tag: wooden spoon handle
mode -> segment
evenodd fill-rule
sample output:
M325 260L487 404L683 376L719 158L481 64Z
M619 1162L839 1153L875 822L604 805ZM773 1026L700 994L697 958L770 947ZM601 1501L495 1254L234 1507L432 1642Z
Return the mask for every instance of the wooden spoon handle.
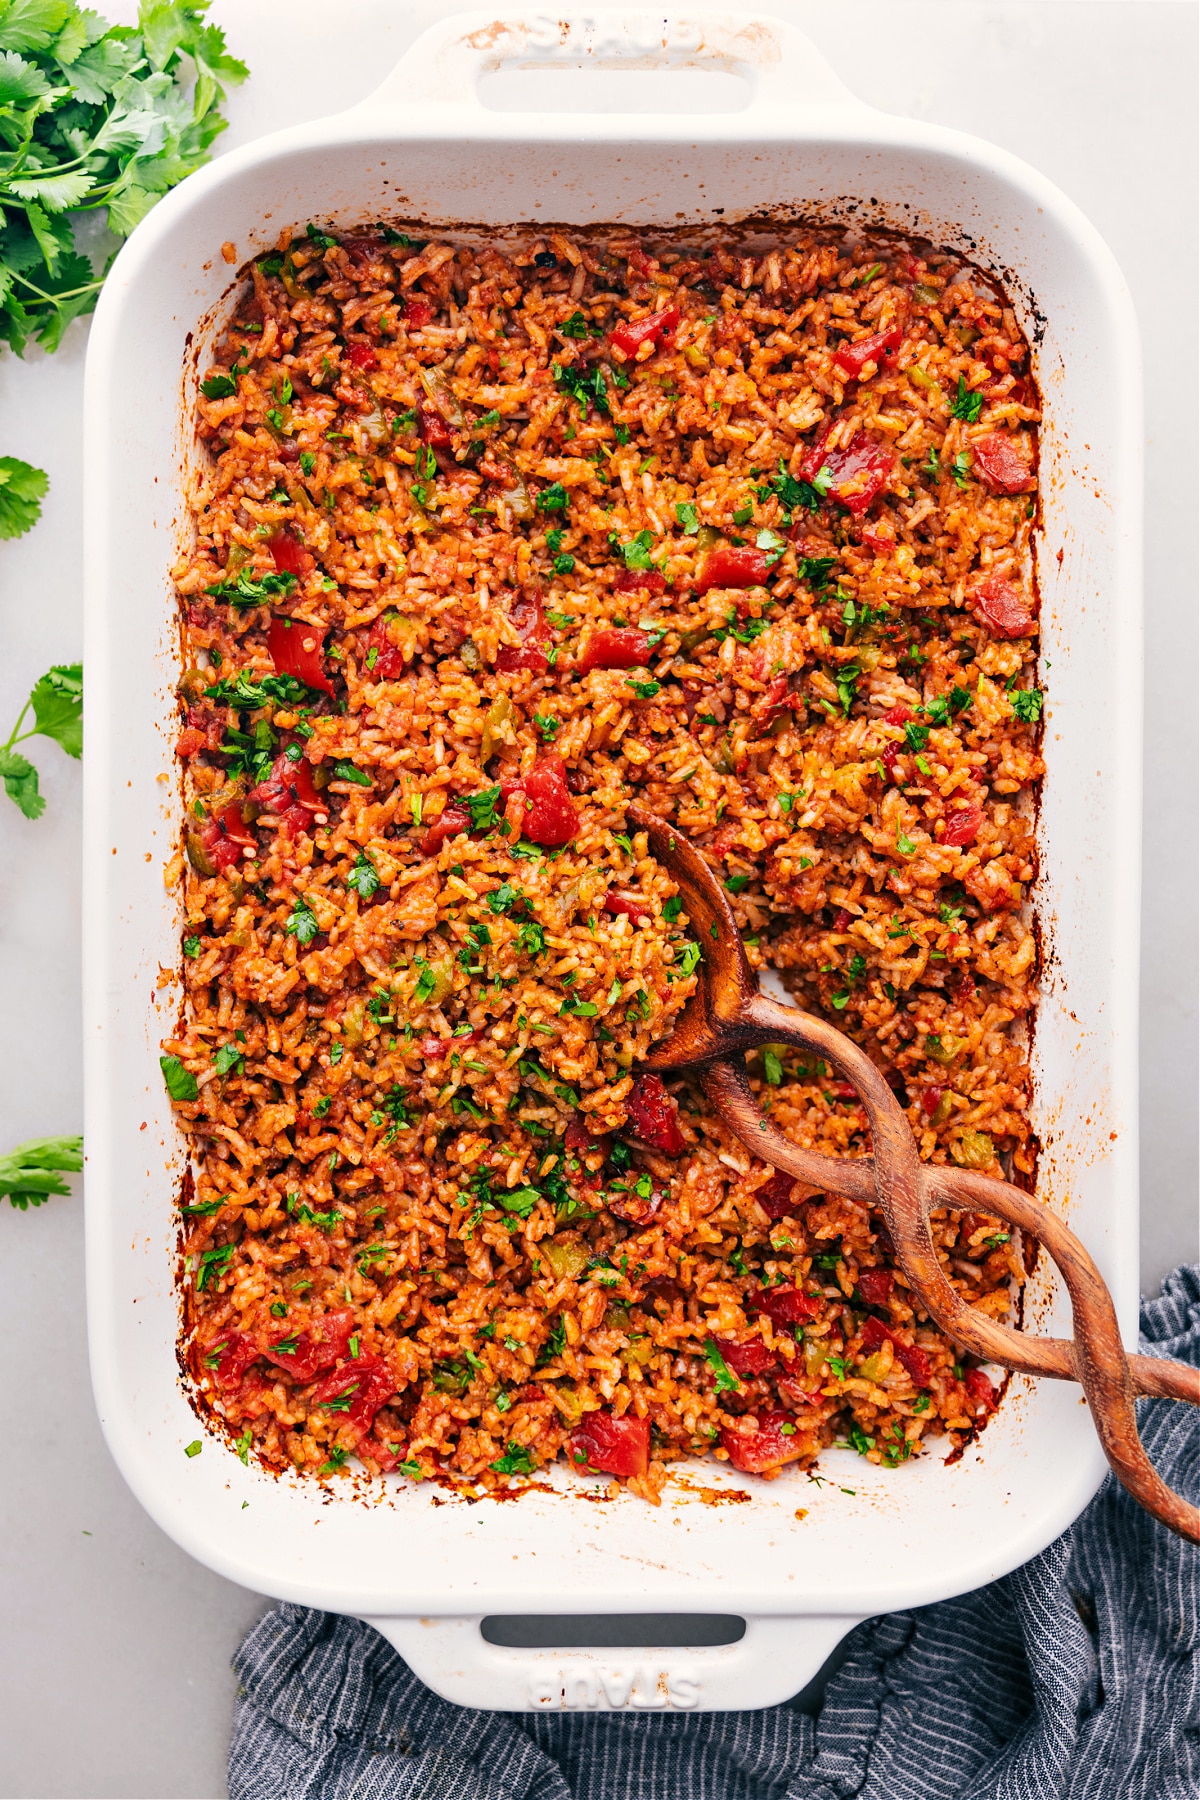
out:
M881 1207L900 1266L924 1310L958 1343L977 1357L1033 1374L1074 1377L1082 1384L1106 1458L1121 1482L1146 1510L1184 1538L1200 1544L1200 1510L1170 1489L1151 1464L1138 1437L1132 1368L1123 1348L1111 1296L1090 1254L1053 1212L1022 1190L969 1171L920 1164L908 1122L876 1067L859 1047L833 1026L758 995L746 1008L746 1024L754 1042L785 1042L818 1049L851 1078L867 1109L876 1154L870 1159L840 1160L795 1148L761 1115L741 1060L711 1063L699 1072L707 1097L754 1154L810 1183ZM940 1269L927 1218L934 1206L957 1206L974 1204L1036 1234L1060 1269L1072 1301L1073 1342L1032 1340L979 1313L962 1300ZM1155 1367L1157 1392L1200 1404L1200 1374L1183 1366L1138 1359Z
M761 1114L740 1060L706 1065L697 1075L710 1102L740 1138L761 1160L796 1177L814 1193L835 1192L869 1205L877 1204L874 1158L840 1159L796 1146ZM973 1354L1026 1374L1071 1381L1079 1380L1074 1339L1033 1337L978 1314L946 1283L952 1302L936 1321ZM938 1184L932 1206L961 1207L966 1200L976 1209L992 1213L1039 1238L1058 1261L1050 1242L1071 1241L1086 1258L1088 1254L1052 1211L1020 1189L971 1172L954 1170L955 1196L949 1197ZM1127 1357L1134 1392L1137 1396L1172 1398L1200 1405L1200 1370L1171 1360L1130 1353ZM925 1173L932 1182L942 1171L928 1164Z

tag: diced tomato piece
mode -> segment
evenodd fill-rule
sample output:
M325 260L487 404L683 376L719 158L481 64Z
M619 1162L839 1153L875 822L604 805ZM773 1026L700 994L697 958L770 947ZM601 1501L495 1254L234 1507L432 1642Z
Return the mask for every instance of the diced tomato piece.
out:
M941 841L944 845L960 847L968 846L974 843L983 819L982 809L976 805L961 809L946 815L944 832Z
M758 1429L752 1433L725 1426L721 1432L721 1441L733 1466L743 1473L760 1474L809 1453L811 1446L809 1438L799 1433L785 1434L781 1427L792 1422L789 1415L780 1409L758 1413Z
M679 1126L676 1111L658 1074L648 1073L638 1076L625 1103L627 1114L635 1135L647 1144L669 1156L678 1156L687 1146Z
M842 344L833 354L833 362L850 378L857 379L868 360L880 364L902 343L903 331L898 323L887 330L849 344Z
M421 854L427 857L435 853L444 841L469 830L471 826L471 815L466 807L452 801L445 808L442 814L427 829L421 842Z
M527 669L534 673L544 673L548 667L548 657L546 651L538 643L529 643L518 647L506 644L500 646L497 653L496 668L500 673L511 673Z
M826 450L827 430L802 464L802 477L812 482L825 470L831 478L828 495L856 516L862 514L887 486L895 465L894 456L863 431L856 432L848 444L833 450Z
M801 695L791 692L789 676L781 673L773 679L763 696L754 704L753 713L757 726L765 731L780 717L804 704Z
M434 448L446 449L452 447L454 439L452 430L437 410L422 402L417 409L417 423L418 435L422 442Z
M721 1339L715 1340L726 1363L733 1372L740 1376L761 1374L778 1365L779 1360L775 1353L766 1346L759 1337L741 1345L733 1340Z
M972 591L970 599L976 613L995 635L1004 638L1017 638L1027 635L1033 630L1034 621L1025 597L1010 581L998 574L993 574Z
M997 430L970 444L974 459L974 470L994 491L1006 494L1014 494L1030 490L1035 486L1031 468L1017 448L1013 434Z
M901 746L893 743L885 747L880 759L883 763L887 779L894 783L899 779L896 772L896 764L902 752Z
M910 721L914 716L911 710L905 704L899 704L883 716L884 722L893 725L902 725Z
M897 1331L872 1315L865 1322L861 1338L862 1348L870 1354L879 1349L886 1339L892 1343L895 1356L917 1386L927 1386L932 1371L927 1353L918 1347L904 1342Z
M605 628L591 633L582 650L577 666L581 674L594 668L623 669L647 666L650 656L650 643L646 632L636 628Z
M524 1402L535 1402L546 1398L546 1391L543 1385L536 1383L527 1383L519 1389L516 1398Z
M669 306L661 311L645 316L637 321L623 321L609 334L608 343L627 357L634 357L645 342L661 348L664 337L679 324L680 312L677 306Z
M391 1439L386 1444L377 1437L373 1437L360 1445L360 1454L370 1457L384 1473L392 1472L402 1463L407 1460L406 1447L400 1439Z
M307 623L275 616L268 627L268 649L277 672L294 676L311 687L333 693L333 687L324 669L322 659L325 630Z
M609 892L603 904L603 909L612 914L628 916L637 924L651 917L651 912L641 903L620 894Z
M349 1339L354 1329L355 1315L350 1308L327 1313L313 1323L313 1327L298 1334L281 1338L261 1351L263 1358L291 1374L296 1381L302 1384L312 1380L320 1371L330 1368L345 1356Z
M207 733L197 728L187 727L181 733L176 744L175 755L182 760L187 760L207 747Z
M548 666L548 657L543 646L550 640L550 632L545 622L541 594L536 588L525 588L516 600L510 616L520 640L519 646L504 644L498 649L496 667L502 673L529 670L536 673L544 673Z
M621 1477L646 1475L649 1465L650 1421L627 1414L619 1419L608 1412L589 1413L568 1438L568 1455L571 1466L582 1471L605 1472Z
M863 543L880 555L889 554L896 549L896 539L892 536L864 527L861 531L861 539Z
M230 804L205 827L201 834L203 844L210 860L217 869L230 868L240 860L242 849L257 849L258 840L251 825L245 820L241 803L236 801Z
M568 1151L577 1152L584 1151L596 1147L597 1142L588 1131L584 1114L576 1110L567 1126L564 1135L564 1146Z
M388 622L386 617L375 620L368 637L363 669L365 678L378 681L397 679L403 675L406 665L402 649L393 643L388 633Z
M357 342L349 345L347 351L347 359L353 368L362 372L372 371L378 368L378 359L374 348L368 344Z
M715 587L744 588L763 584L767 576L768 566L765 552L756 548L718 545L705 558L696 581L696 592L703 594Z
M834 914L833 923L833 929L838 932L845 932L852 922L852 915L845 907L839 907Z
M332 1417L342 1418L363 1435L370 1429L376 1414L396 1390L396 1381L386 1360L375 1356L362 1355L343 1364L319 1383L312 1397L312 1405L329 1407Z
M418 295L410 295L404 302L402 311L405 324L415 330L421 329L430 322L435 315L435 307L426 299Z
M932 1118L936 1112L944 1091L943 1087L939 1085L932 1085L925 1088L921 1094L919 1103L921 1111L928 1117Z
M998 1403L997 1392L989 1378L980 1368L967 1368L964 1377L964 1384L978 1411L981 1407L989 1413L996 1410Z
M797 1179L784 1171L776 1171L770 1180L755 1192L755 1198L771 1220L776 1221L795 1212L799 1203L792 1198Z
M859 1271L858 1286L864 1299L869 1305L882 1307L887 1304L894 1285L894 1276L892 1272L884 1269L874 1268Z
M274 763L270 776L251 791L250 800L281 819L288 836L293 837L310 822L310 815L328 812L328 802L314 787L312 766L302 754L297 758L288 755L286 747ZM300 749L296 743L289 748Z
M218 1388L224 1393L239 1387L247 1370L258 1360L261 1353L255 1339L247 1333L232 1331L219 1336L215 1342L205 1348L203 1358L204 1368L213 1367Z
M614 591L620 593L631 593L644 591L656 594L665 592L666 580L662 573L656 569L642 570L625 569L618 574L614 582Z
M542 756L518 785L524 804L519 816L522 834L532 842L545 847L555 847L568 843L574 835L578 822L578 817L566 780L565 765L557 756Z
M823 1302L820 1296L806 1294L791 1285L772 1289L763 1289L750 1298L749 1304L752 1308L767 1315L775 1325L787 1327L809 1322L819 1316Z
M828 1091L833 1094L835 1098L848 1099L858 1099L857 1090L852 1083L841 1081L834 1081L829 1084Z
M314 566L316 560L290 532L280 530L268 539L268 547L272 555L277 572L291 574L302 580Z

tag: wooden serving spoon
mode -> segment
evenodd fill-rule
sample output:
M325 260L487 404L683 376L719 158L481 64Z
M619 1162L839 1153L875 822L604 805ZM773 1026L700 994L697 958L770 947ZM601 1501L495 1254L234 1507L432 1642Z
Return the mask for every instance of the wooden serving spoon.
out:
M1108 1287L1087 1250L1051 1208L1010 1183L960 1168L922 1163L907 1119L876 1064L845 1034L830 1023L762 993L743 949L730 903L705 859L679 832L639 806L630 805L626 816L647 834L650 850L678 884L704 955L700 982L666 1039L644 1060L643 1067L661 1073L694 1072L711 1104L754 1156L806 1183L812 1192L830 1191L880 1208L911 1293L938 1326L971 1355L1024 1373L1078 1381L1083 1387L1105 1455L1118 1479L1147 1511L1184 1538L1200 1544L1200 1511L1163 1483L1140 1444L1133 1401L1137 1394L1173 1398L1200 1405L1200 1371L1173 1361L1125 1353ZM972 1208L998 1217L1039 1239L1064 1277L1072 1305L1073 1339L1052 1339L1025 1335L974 1310L949 1284L938 1261L927 1218L933 1208ZM745 1069L744 1052L773 1042L810 1049L837 1066L855 1088L867 1111L874 1155L859 1159L836 1158L795 1146L759 1111Z

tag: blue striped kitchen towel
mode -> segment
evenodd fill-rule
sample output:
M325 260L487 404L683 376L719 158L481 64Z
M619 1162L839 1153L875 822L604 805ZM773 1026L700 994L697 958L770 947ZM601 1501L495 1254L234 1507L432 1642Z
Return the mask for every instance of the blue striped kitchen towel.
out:
M1200 1791L1200 1554L1150 1520L1111 1478L1073 1528L1032 1562L983 1590L925 1608L878 1618L857 1627L815 1719L787 1704L759 1711L694 1715L487 1713L458 1708L426 1690L379 1634L358 1622L285 1604L272 1609L249 1633L234 1661L240 1688L229 1761L231 1800L979 1800L1195 1800ZM1144 1350L1200 1364L1200 1267L1177 1269L1141 1313ZM1195 1411L1169 1401L1142 1402L1142 1436L1158 1468L1178 1490L1200 1497L1200 1435Z

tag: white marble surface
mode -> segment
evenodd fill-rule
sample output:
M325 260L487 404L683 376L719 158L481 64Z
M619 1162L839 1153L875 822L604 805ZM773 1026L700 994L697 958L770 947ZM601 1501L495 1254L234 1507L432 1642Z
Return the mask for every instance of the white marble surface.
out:
M1080 204L1112 245L1132 285L1147 351L1147 790L1143 943L1143 1288L1196 1249L1196 958L1195 238L1195 8L1178 0L839 0L775 1L808 30L849 85L873 105L957 126L1004 145L1041 168ZM7 1450L0 1569L5 1624L0 1659L0 1797L177 1796L206 1800L221 1794L233 1687L227 1659L264 1602L193 1564L142 1515L108 1458L92 1408L86 1363L80 1197L0 1217L0 1407ZM32 1135L77 1129L81 1118L78 949L83 893L78 866L80 772L50 743L36 751L49 810L31 824L0 798L0 992L5 1030L0 1089L0 1148ZM0 358L0 449L43 465L53 481L43 524L25 540L0 547L0 739L36 677L50 664L78 656L81 635L80 398L87 325L76 325L58 357ZM370 88L424 21L456 9L376 0L216 0L213 11L255 74L233 101L227 145L349 103ZM109 16L131 18L133 5L108 5Z

